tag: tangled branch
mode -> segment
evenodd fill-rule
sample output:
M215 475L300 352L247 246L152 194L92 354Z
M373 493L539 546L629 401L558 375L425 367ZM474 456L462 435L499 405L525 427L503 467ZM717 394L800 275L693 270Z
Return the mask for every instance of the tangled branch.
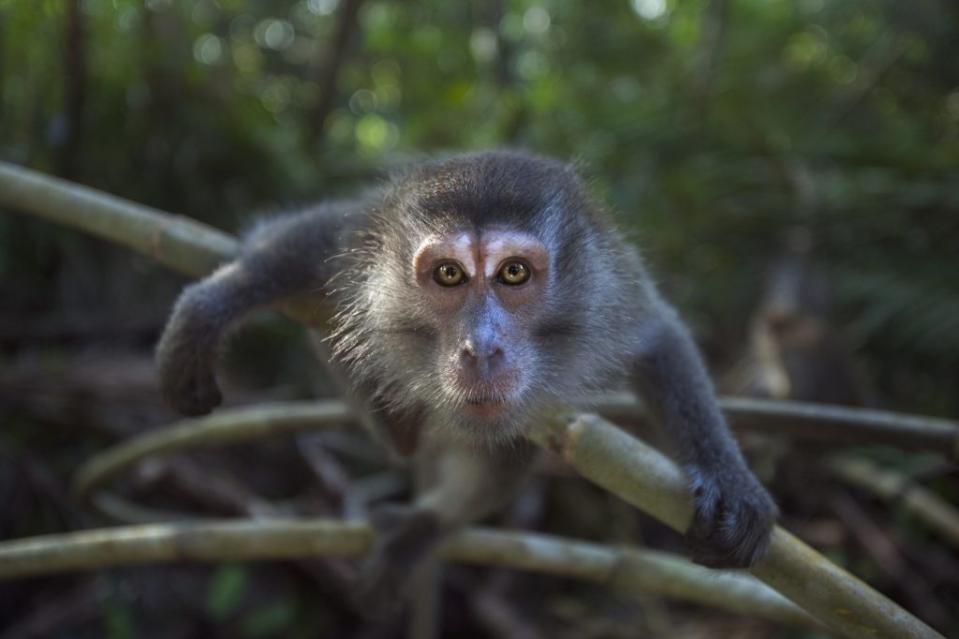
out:
M327 557L358 557L366 553L372 544L373 532L365 523L328 520L268 520L201 523L158 524L122 527L39 537L0 544L0 579L117 566L188 560L210 562ZM458 534L441 549L444 559L457 562L511 568L587 580L622 594L651 594L668 596L791 625L819 627L813 619L794 604L748 575L710 570L663 552L611 548L539 534L473 529Z
M137 251L178 272L201 277L235 255L238 245L236 239L207 225L0 161L0 206L31 214L78 229ZM887 444L912 449L927 450L959 460L959 425L947 420L881 411L819 405L813 403L774 401L745 398L721 398L720 404L734 426L784 434L792 437L824 440L834 442ZM609 394L595 399L591 407L610 419L636 419L645 416L642 407L631 394ZM316 324L316 314L303 312L293 304L283 305L284 312L306 323Z
M201 276L236 251L236 241L209 227L13 166L0 164L0 204L39 215L132 247L179 271ZM663 455L594 415L557 416L539 423L531 436L537 443L561 455L579 473L679 531L684 531L692 514L691 496L679 469ZM848 637L936 637L940 635L894 603L832 563L777 526L767 555L752 571L754 575L794 601L828 627ZM28 565L67 566L55 563L58 553L69 546L45 543L41 538L1 544L2 552L15 551L13 564L26 558ZM186 534L172 548L209 547L207 537ZM951 431L949 442L955 447L955 433ZM254 535L253 547L260 547L260 539ZM900 419L900 426L916 425Z

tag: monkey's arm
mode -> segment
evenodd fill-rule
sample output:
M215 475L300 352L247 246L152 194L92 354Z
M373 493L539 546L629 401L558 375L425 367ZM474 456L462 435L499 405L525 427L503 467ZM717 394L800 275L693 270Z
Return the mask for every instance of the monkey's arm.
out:
M515 495L518 488L528 475L538 450L529 442L518 442L506 447L483 447L463 443L427 441L415 460L417 497L411 505L386 504L373 510L371 520L378 533L376 545L364 567L358 598L373 610L404 595L404 589L417 570L449 534L494 512Z
M712 384L692 339L671 308L660 302L659 312L644 326L633 368L635 385L655 418L675 445L694 492L695 506L694 517L686 536L694 561L714 567L747 567L763 556L777 513L775 504L764 488L748 468L717 404Z
M253 310L297 294L312 293L322 296L324 286L334 273L330 258L342 250L340 236L344 228L344 211L339 206L313 209L275 219L263 224L248 236L237 259L219 269L207 278L185 288L177 301L159 342L156 354L162 391L167 401L180 412L187 415L206 414L221 402L221 396L214 374L214 365L222 337L229 328Z

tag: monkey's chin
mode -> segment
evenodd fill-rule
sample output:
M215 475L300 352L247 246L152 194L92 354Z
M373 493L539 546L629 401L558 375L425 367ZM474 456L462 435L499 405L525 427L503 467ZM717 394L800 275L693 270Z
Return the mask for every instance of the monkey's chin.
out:
M503 417L510 411L511 407L509 402L497 400L486 400L482 401L467 401L463 406L463 410L466 414L476 418L493 420Z

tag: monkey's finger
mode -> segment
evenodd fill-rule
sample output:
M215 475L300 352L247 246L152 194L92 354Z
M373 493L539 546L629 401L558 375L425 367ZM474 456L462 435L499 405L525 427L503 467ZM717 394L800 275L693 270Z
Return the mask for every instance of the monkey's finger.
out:
M687 542L690 547L694 561L711 567L724 568L742 568L750 566L763 557L768 547L770 531L775 520L776 508L764 494L758 494L753 498L730 501L723 500L710 534L704 537L687 536Z
M705 540L713 535L719 518L722 506L722 495L717 484L703 479L696 474L692 474L690 483L694 499L694 512L692 520L686 535L690 540Z

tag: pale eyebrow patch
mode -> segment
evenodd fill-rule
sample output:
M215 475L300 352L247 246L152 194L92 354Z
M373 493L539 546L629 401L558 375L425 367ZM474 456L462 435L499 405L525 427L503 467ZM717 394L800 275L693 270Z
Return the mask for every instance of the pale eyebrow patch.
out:
M538 238L530 234L517 231L489 231L484 233L481 242L480 257L486 278L493 277L502 261L511 257L525 258L535 270L544 271L549 268L549 259L546 247Z
M475 240L472 234L463 232L455 235L432 235L423 240L415 252L413 258L413 267L415 272L419 274L431 269L438 262L445 260L454 260L460 264L466 272L467 276L471 278L475 276L477 271L475 244Z

